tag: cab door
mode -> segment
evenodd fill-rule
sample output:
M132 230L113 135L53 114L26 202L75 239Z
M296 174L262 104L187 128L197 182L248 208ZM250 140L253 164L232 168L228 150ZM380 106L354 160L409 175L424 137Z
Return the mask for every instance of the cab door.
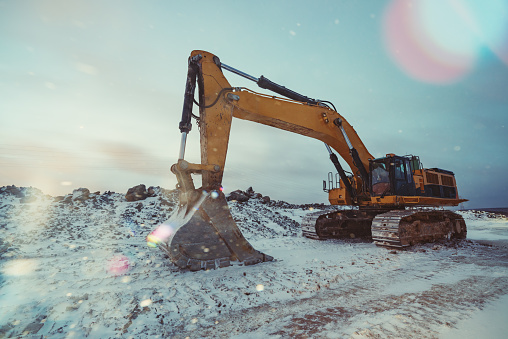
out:
M403 158L394 158L394 165L393 169L394 173L394 187L396 195L407 196L416 196L416 191L415 186L413 178L413 174L410 166L409 159Z

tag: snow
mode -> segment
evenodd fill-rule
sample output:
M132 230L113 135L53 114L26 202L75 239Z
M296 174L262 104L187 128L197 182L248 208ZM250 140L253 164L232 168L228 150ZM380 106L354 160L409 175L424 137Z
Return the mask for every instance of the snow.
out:
M468 241L420 245L404 251L387 250L368 242L335 240L319 241L303 238L298 224L304 215L320 210L329 211L329 206L266 205L253 198L246 203L230 202L231 211L243 233L255 248L274 257L276 261L250 266L235 265L217 270L196 272L177 272L160 251L147 246L145 237L170 216L176 202L174 193L157 189L157 195L142 201L127 202L122 194L108 193L94 195L80 202L70 194L62 199L54 199L35 189L23 189L24 198L0 193L0 337L32 336L57 338L78 337L104 338L172 337L286 338L293 337L336 338L407 337L422 338L470 336L495 338L506 332L508 277L508 251L503 242L508 235L507 218L489 213L467 211L462 213L468 226Z
M470 212L465 214L465 217L468 228L468 239L477 240L508 240L508 225L507 218L497 217L496 213L486 212L478 212L474 213Z
M456 339L479 338L483 337L487 338L505 338L508 331L508 323L506 320L508 313L508 295L504 295L497 300L487 305L483 310L475 312L469 319L458 324L457 328L446 330L448 331L443 332L443 337L450 339Z

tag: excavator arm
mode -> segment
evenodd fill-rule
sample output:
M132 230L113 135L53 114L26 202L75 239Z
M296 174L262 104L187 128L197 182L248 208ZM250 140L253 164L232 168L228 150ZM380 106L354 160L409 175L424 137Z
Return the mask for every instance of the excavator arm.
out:
M217 188L221 186L229 139L232 117L259 123L320 140L337 151L355 173L356 190L360 190L361 183L366 180L369 160L373 158L366 148L354 129L339 113L316 100L308 98L274 83L263 77L255 80L265 88L278 90L284 95L292 96L300 101L260 94L244 88L232 87L224 76L219 58L209 53L202 51L193 51L189 60L189 73L182 117L180 125L183 135L181 149L185 149L186 133L190 132L190 122L192 114L192 101L194 93L193 80L197 79L199 90L199 100L200 112L198 122L200 130L201 150L201 167L211 166L212 170L203 170L203 187L213 187ZM179 160L183 160L183 151ZM227 65L225 69L233 69Z

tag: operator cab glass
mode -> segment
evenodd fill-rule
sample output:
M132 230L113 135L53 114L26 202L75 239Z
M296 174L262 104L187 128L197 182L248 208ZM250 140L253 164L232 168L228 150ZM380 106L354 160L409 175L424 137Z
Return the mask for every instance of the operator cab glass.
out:
M387 193L390 189L389 167L383 162L376 162L371 164L371 174L372 192L374 196L379 196Z
M416 195L416 190L413 178L413 170L411 164L411 158L393 155L382 158L375 159L370 162L370 173L371 195L374 196L387 196L391 195L410 196Z

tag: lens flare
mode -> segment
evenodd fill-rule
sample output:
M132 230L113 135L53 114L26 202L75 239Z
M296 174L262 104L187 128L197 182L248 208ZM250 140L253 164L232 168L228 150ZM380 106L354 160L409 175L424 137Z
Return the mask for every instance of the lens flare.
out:
M494 0L486 2L480 2L472 0L451 0L433 1L416 0L412 1L402 0L393 0L387 8L384 17L383 28L385 39L385 43L389 53L400 68L410 76L418 80L433 83L454 83L474 69L476 61L481 57L483 48L488 48L508 64L508 2L500 0Z
M156 245L162 242L167 242L169 239L174 233L173 228L171 225L164 223L160 225L153 231L147 236L147 244L148 246L154 248L158 246Z
M160 242L160 239L159 239L152 235L148 235L147 238L147 246L152 248L156 248L158 243Z
M129 259L127 256L123 255L116 255L107 261L107 269L108 273L113 275L116 276L125 274L129 269L130 268L130 264Z
M146 307L151 305L152 304L152 300L150 299L146 299L140 302L140 304L141 307Z
M37 269L38 265L37 261L33 259L16 259L10 261L6 263L1 272L7 276L22 276L32 274Z

